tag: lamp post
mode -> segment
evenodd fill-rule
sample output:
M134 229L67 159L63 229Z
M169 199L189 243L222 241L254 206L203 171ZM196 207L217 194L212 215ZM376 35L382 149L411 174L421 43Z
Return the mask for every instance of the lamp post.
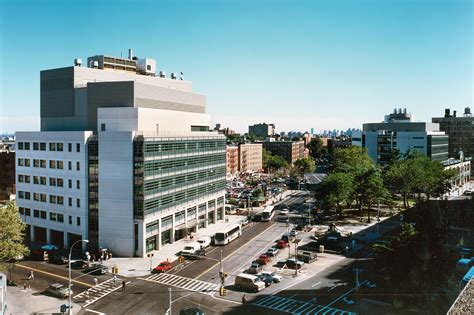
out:
M72 284L71 273L71 262L72 250L75 244L82 242L89 243L89 240L76 240L78 241L74 242L70 249L69 256L68 264L69 266L69 277L68 296L68 314L70 315L72 314L71 307L72 294L71 291Z

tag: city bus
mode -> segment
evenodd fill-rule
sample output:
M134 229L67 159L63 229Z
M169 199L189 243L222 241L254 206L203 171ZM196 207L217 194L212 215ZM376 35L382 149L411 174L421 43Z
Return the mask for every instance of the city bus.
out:
M225 245L232 241L233 240L241 236L241 225L239 224L235 224L227 226L215 234L214 239L214 244L217 245Z
M275 209L274 206L268 206L263 210L262 215L262 221L270 221L273 217L275 213Z

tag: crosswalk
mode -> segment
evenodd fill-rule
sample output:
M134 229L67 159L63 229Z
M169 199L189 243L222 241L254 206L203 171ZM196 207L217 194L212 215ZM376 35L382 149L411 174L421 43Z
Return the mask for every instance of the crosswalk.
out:
M204 294L211 295L220 289L218 284L197 280L189 278L166 273L152 275L146 278L139 278L139 279L158 283L172 286Z
M122 280L117 278L115 281L112 277L111 279L105 281L81 293L72 297L77 301L85 301L85 305L82 307L85 307L93 303L111 293L121 288L122 284Z
M258 306L292 314L295 315L316 315L314 314L323 315L355 315L355 313L347 311L329 307L308 302L301 301L289 298L286 298L274 295L271 295L258 300L252 304Z

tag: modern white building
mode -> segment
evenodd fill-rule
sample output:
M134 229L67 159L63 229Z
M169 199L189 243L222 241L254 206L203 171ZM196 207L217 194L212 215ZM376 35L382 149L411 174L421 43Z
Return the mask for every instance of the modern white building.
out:
M41 132L18 132L17 174L18 206L28 227L32 241L54 243L68 248L75 239L89 239L92 249L100 247L110 249L115 256L146 256L147 252L156 250L200 228L224 219L224 205L226 162L226 137L209 131L210 116L205 113L205 96L193 92L191 82L177 79L174 74L168 79L162 71L155 77L156 62L151 59L137 60L130 55L130 59L96 56L88 58L88 67L82 67L79 59L73 67L41 71Z
M384 121L380 123L369 123L363 124L363 130L354 132L352 136L352 145L354 145L367 148L369 155L376 164L385 165L390 159L394 149L398 149L401 154L411 150L417 151L433 160L442 162L448 159L448 136L443 132L439 130L439 124L435 123L419 122L415 122L412 115L405 110L395 109L393 113L386 115Z

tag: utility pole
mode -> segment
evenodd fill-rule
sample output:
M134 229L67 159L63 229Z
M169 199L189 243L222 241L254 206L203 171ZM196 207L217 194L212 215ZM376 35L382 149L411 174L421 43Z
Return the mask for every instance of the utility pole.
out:
M172 301L171 296L172 298L171 294L172 290L170 286L168 289L169 293L169 311L167 315L172 315Z
M223 260L223 252L224 251L220 250L220 269L221 283L221 287L225 287L225 279L224 275Z

